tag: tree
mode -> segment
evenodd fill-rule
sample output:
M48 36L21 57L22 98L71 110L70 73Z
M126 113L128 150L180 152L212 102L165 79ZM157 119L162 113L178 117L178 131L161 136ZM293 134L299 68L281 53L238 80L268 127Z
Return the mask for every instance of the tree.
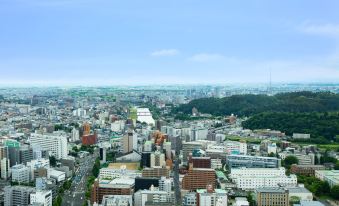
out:
M50 165L53 167L57 166L56 165L56 161L57 162L55 157L53 156L49 156Z
M290 169L291 165L294 164L298 164L299 161L298 160L295 156L291 155L292 156L288 156L283 160L283 164L285 168Z
M300 201L300 197L295 196L291 196L290 199L290 205L298 204Z
M339 185L336 185L332 187L330 193L331 197L337 200L339 200Z

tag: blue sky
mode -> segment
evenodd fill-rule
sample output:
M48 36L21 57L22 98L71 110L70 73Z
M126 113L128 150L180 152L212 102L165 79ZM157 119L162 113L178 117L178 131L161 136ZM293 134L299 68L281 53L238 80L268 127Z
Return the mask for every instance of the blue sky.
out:
M270 68L273 82L339 82L339 1L335 0L321 1L317 0L237 0L232 1L172 0L168 1L128 0L121 1L103 0L0 0L0 84L23 85L88 85L131 84L164 84L177 83L181 84L212 83L224 84L231 83L247 83L268 82Z

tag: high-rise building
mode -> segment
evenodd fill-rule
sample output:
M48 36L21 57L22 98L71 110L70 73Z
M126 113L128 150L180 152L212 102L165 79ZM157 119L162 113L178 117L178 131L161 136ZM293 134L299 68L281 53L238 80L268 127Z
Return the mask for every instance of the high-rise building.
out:
M172 190L172 183L173 183L171 179L170 178L162 177L161 177L159 181L159 190L162 191L171 192Z
M151 160L151 165L149 166L154 167L162 167L166 166L165 157L165 155L159 151L156 151L150 154L152 155L150 156Z
M188 173L183 177L182 182L182 188L186 190L195 190L203 188L207 187L205 186L207 185L212 185L213 187L214 188L216 184L216 176L215 171L214 169L202 168L193 168L191 163L190 166Z
M33 193L30 194L30 204L35 204L43 206L52 206L52 202L53 200L52 195L52 191L50 190L46 190L44 191L37 191Z
M202 149L203 145L203 143L199 142L185 142L182 144L183 150L182 148L183 156L183 162L187 162L188 160L188 155L194 151L192 150L198 149Z
M132 152L133 150L137 150L137 134L132 131L130 131L125 135L123 136L122 140L123 152L126 153Z
M67 137L59 134L59 133L46 134L42 134L32 133L30 139L31 145L33 146L35 145L39 146L44 150L48 150L50 155L54 156L57 159L65 158L68 156L67 143Z
M16 165L11 168L12 178L12 182L23 183L29 183L30 181L30 168L26 167L25 165L19 164L17 165Z
M74 142L79 140L80 138L80 134L79 129L73 128L71 133L72 137L71 140Z
M229 155L246 155L247 153L247 143L244 141L232 141L228 140L224 142L226 153Z
M22 186L6 186L4 189L4 194L5 192L4 199L4 205L7 206L30 205L30 194L36 192L36 189L32 187Z
M6 180L10 177L11 173L10 166L10 160L6 158L2 158L4 159L1 159L0 164L1 168L0 166L1 170L1 178L5 180Z

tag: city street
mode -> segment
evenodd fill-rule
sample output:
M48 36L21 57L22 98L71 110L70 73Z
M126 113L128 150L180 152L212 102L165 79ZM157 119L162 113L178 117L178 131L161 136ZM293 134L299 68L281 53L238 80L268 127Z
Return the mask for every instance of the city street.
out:
M69 191L66 191L64 197L63 195L63 200L62 205L67 206L81 206L83 205L86 198L85 197L85 193L87 190L86 186L87 180L87 179L91 174L93 166L98 155L95 155L86 157L80 159L79 167L77 171L73 180L72 185Z

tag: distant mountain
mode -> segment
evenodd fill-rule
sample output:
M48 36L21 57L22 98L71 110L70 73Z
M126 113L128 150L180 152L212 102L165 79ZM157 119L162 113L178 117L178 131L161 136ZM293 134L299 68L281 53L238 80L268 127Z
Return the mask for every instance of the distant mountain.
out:
M339 94L336 94L328 92L316 92L318 93L304 91L302 92L281 93L273 96L261 95L235 95L223 98L205 98L193 100L187 104L183 104L174 110L174 113L191 114L193 107L197 108L200 113L207 113L218 116L234 114L240 116L249 116L265 112L324 112L339 111Z

